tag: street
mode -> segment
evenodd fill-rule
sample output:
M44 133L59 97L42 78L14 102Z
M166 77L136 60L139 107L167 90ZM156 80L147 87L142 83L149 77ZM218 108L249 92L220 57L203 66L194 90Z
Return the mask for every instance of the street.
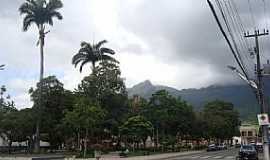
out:
M216 160L216 159L223 160L227 160L236 159L237 153L238 155L239 148L235 149L236 148L231 148L231 149L219 151L206 152L206 151L202 153L198 153L192 154L181 156L170 158L167 160L190 160L199 159ZM258 158L261 159L261 157Z

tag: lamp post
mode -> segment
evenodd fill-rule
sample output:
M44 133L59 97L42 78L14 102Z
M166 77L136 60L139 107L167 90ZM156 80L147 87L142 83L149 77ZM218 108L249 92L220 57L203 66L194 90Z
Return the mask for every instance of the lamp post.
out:
M3 64L1 65L0 66L0 70L4 70L5 65Z
M252 88L257 90L258 88L258 86L256 82L252 80L248 80L245 76L246 75L244 75L235 67L228 65L227 67L232 70L232 71L237 73L239 77L250 85L251 87Z

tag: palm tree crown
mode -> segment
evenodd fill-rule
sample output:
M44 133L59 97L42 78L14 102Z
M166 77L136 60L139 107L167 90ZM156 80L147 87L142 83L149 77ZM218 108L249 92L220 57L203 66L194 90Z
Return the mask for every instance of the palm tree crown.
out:
M44 24L54 25L53 24L53 18L56 18L60 20L64 18L62 16L57 10L63 7L61 0L27 0L20 6L19 10L20 14L25 15L23 21L23 31L27 31L31 24L35 23L39 29L45 30L44 29Z
M120 63L119 62L109 55L106 54L109 54L114 55L115 53L115 51L109 48L102 47L104 43L107 43L106 39L97 43L92 45L92 44L85 42L81 42L81 47L76 55L73 56L72 60L72 64L76 66L75 67L80 63L81 63L80 68L80 72L81 72L84 65L91 62L92 64L93 69L95 68L95 64L99 61L107 60L108 61L112 61L118 63Z

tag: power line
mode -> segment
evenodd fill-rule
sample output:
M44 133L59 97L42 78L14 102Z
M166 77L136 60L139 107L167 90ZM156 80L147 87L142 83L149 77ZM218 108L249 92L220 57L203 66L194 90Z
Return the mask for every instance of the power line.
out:
M234 35L233 35L235 40L238 42L239 46L239 57L243 63L244 68L250 73L251 69L246 66L249 66L248 63L250 60L246 53L248 53L248 47L245 42L246 42L243 38L241 30L241 28L238 22L239 22L236 17L237 17L233 9L232 10L232 6L229 2L231 1L224 1L224 5L226 9L229 19L231 22L231 24ZM247 63L244 63L244 60L242 58L241 53L244 54L245 60L246 58Z
M263 6L264 10L263 8L264 12L265 22L266 28L268 28L268 21L266 15L266 4L265 0L261 0L263 1Z
M234 0L230 0L232 1L228 1L232 9L233 11L234 9L237 19L237 20L240 26L241 33L243 34L245 31L245 29L243 21L240 16L237 5L236 4ZM248 49L251 48L251 45L248 40L244 39L242 35L241 37L243 38L246 45Z
M218 0L216 0L216 3L219 8L219 9L221 13L226 26L231 40L234 48L235 54L236 55L234 55L237 60L238 61L239 61L238 65L240 66L243 72L247 77L248 80L248 77L247 70L240 54L239 47L237 45L236 40L234 36L233 32L230 26L228 19L228 17L225 12L223 4Z
M252 8L250 0L248 0L249 10L251 17L254 29L256 29L255 20Z
M228 14L231 14L233 18L232 19L233 22L231 22L235 25L236 29L235 33L239 39L239 43L242 47L242 53L244 56L246 60L246 64L245 65L247 68L250 74L254 75L253 69L254 63L249 54L250 54L250 47L251 49L249 42L248 44L248 40L243 37L243 33L246 31L244 31L243 22L240 16L237 8L234 2L235 1L226 1L230 10L228 10ZM250 67L251 65L252 67L252 68Z
M247 79L249 79L247 74L244 69L235 52L231 43L224 30L219 20L215 10L211 2L209 1L211 0L207 0L208 3L210 8L217 23L219 27L219 28L227 42L227 44L228 44L230 48L237 63L241 69L241 70Z

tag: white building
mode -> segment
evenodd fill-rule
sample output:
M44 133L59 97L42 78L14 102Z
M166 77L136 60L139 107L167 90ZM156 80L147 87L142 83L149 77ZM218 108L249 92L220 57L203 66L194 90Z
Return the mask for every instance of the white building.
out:
M261 137L259 137L259 126L255 125L249 125L248 124L240 126L241 142L242 144L246 144L255 143L261 142Z
M3 146L8 146L8 137L7 139L6 135L2 134L0 134L0 147Z
M0 147L7 147L8 145L8 139L6 135L4 134L0 134ZM28 146L28 141L24 141L22 142L12 142L12 146ZM49 143L44 141L40 141L40 146L43 147L47 147L51 145Z

